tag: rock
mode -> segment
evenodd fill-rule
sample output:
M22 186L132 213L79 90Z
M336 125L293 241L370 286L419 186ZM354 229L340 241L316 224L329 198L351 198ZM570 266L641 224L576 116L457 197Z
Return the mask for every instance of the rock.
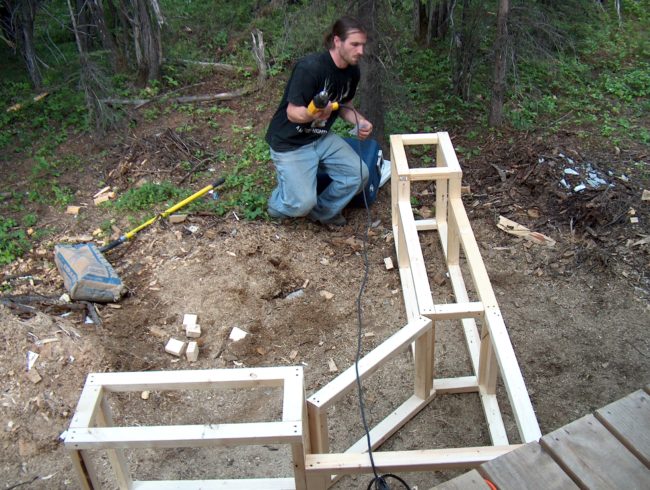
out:
M284 298L287 300L291 300L299 298L304 297L305 293L303 289L299 289L289 294Z

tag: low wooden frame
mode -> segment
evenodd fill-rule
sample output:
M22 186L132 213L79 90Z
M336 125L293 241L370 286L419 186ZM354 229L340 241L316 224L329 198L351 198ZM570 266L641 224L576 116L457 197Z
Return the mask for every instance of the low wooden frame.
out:
M101 489L96 471L86 451L95 449L106 450L120 489L212 488L227 489L261 488L270 489L307 489L304 463L305 448L309 443L306 419L306 410L302 367L273 367L254 369L228 369L119 373L95 373L88 376L69 429L64 440L66 448L70 454L83 489ZM275 422L132 427L114 427L105 394L109 392L209 389L264 387L283 387L283 405L282 420ZM294 477L267 479L162 481L132 481L122 450L126 448L152 448L257 445L264 444L289 444L292 449Z
M360 377L364 379L375 371L390 358L412 344L414 352L414 394L369 432L373 451L399 429L438 395L446 393L476 393L480 396L493 446L462 448L372 453L376 468L382 471L418 471L474 467L518 447L509 443L496 396L497 374L501 373L522 443L540 439L541 433L493 291L461 199L462 172L447 133L391 136L391 173L392 225L408 324L360 360L358 367ZM367 441L364 436L343 453L330 453L327 426L327 409L354 387L356 372L353 366L309 398L307 404L311 441L311 453L306 456L307 479L311 490L325 489L342 474L369 472L373 470L367 451ZM462 326L474 373L467 376L447 379L434 379L434 362L435 322L442 320L458 320ZM450 304L434 304L418 233L437 229L456 301ZM411 206L411 181L436 181L436 218L416 221ZM404 145L436 145L436 167L409 169ZM479 301L470 301L461 270L461 248L464 256L464 265L469 271ZM482 331L478 331L476 319L481 319Z
M327 410L355 387L357 369L363 381L395 355L413 346L414 356L414 393L369 433L373 451L425 407L438 395L448 393L478 393L483 406L492 446L373 453L375 468L380 471L428 471L475 467L519 447L508 440L496 395L497 375L502 377L522 443L539 440L541 433L509 337L460 196L462 173L448 134L442 133L391 136L392 194L392 224L408 323L363 358L305 401L302 369L298 367L144 373L90 374L83 390L76 413L65 440L84 488L98 488L96 473L85 454L88 449L106 449L121 488L289 488L323 490L342 474L373 472L373 467L367 452L367 440L364 436L343 453L330 453ZM251 386L284 386L283 415L281 422L186 426L146 427L113 427L104 392ZM260 444L264 443L291 444L295 478L274 479L149 482L131 481L121 449L126 448ZM436 379L434 373L435 321L458 320L463 328L473 372L461 377ZM448 304L434 304L418 233L437 229L456 302ZM436 218L416 221L410 204L411 182L434 180L436 187ZM409 169L404 145L436 145L436 167ZM470 301L460 265L469 271L478 300ZM481 332L477 326L476 319L481 321Z

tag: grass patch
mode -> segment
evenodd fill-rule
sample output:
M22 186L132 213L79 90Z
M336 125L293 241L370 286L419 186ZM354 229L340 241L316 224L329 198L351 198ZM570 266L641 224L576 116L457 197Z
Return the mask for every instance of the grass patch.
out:
M225 182L219 191L222 196L217 202L217 209L219 214L223 215L230 211L234 211L246 219L251 220L267 217L266 210L268 197L275 183L274 172L269 170L268 163L270 159L269 147L262 136L240 133L241 139L240 145L242 149L241 154L234 157L237 162L232 169L224 176Z
M25 230L21 228L15 220L11 218L0 217L0 265L7 265L23 255L31 249L31 243L27 236Z

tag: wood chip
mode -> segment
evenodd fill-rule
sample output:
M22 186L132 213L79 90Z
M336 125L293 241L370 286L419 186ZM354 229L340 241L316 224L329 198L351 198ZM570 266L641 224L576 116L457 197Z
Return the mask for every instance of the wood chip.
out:
M326 299L327 300L331 300L334 296L334 294L325 290L323 290L319 292L320 296Z
M534 219L538 219L540 217L540 213L538 209L534 208L531 208L527 210L527 214L530 218Z
M70 205L72 206L67 206L66 212L64 213L68 214L73 215L78 215L79 212L81 208L79 207L81 206L74 206Z
M329 372L337 372L338 370L338 368L336 364L333 359L329 358L328 363Z
M27 372L27 377L31 382L35 384L39 383L42 379L42 378L36 370L37 369L32 369Z
M149 328L149 332L156 337L161 338L165 338L167 337L167 333L158 327L154 326L150 327Z
M93 198L96 198L110 191L111 187L110 186L106 186L93 195Z
M650 199L650 190L644 189L642 193L641 201L649 201Z
M298 351L296 350L292 350L289 355L289 359L293 360L297 357L298 353Z
M550 247L554 246L556 242L549 237L537 232L533 232L524 226L509 219L499 215L499 220L497 227L510 234L516 236L523 238L534 243L546 245Z
M445 283L447 279L445 274L441 273L436 273L433 279L435 283L437 286L441 286Z
M392 270L394 267L392 260L390 257L387 257L383 259L385 264L386 270Z

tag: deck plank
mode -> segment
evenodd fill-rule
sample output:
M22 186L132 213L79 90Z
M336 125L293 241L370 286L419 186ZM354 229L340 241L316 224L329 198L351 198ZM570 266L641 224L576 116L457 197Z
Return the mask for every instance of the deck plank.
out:
M592 415L588 415L541 438L541 445L576 483L583 488L597 489L606 488L620 488L624 481L625 488L636 489L644 489L650 487L650 470L637 458L612 434Z
M611 432L638 458L650 469L650 396L641 389L624 398L610 404L596 411L596 418Z
M484 479L476 470L472 470L466 473L446 482L436 486L434 490L491 490L487 483L485 483Z
M493 482L499 490L519 490L524 488L528 490L546 490L550 488L575 489L579 488L564 471L537 442L531 442L520 448L485 463L479 467L479 472L486 478Z

